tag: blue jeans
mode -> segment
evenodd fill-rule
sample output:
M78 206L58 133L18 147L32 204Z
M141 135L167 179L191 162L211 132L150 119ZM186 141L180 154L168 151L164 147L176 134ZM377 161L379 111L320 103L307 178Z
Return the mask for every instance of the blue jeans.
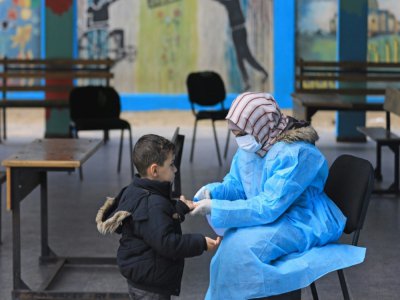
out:
M135 288L128 283L128 288L129 296L131 300L169 300L172 298L168 295L164 295L151 292Z

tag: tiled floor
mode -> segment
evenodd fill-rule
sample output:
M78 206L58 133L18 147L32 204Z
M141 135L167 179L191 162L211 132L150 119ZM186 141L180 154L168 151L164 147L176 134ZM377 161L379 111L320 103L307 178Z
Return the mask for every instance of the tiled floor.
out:
M49 199L49 239L52 250L62 256L114 256L118 243L118 236L100 236L97 231L94 220L98 208L107 196L113 196L130 181L128 156L126 151L123 159L124 167L120 175L116 173L117 162L118 134L116 133L108 144L104 146L88 160L83 169L85 178L81 183L77 173L50 173L48 177ZM400 244L399 228L400 224L400 214L399 198L392 196L373 196L368 211L365 227L362 232L359 244L367 248L367 257L365 263L346 270L349 287L353 299L397 299L400 291L400 277L398 277ZM181 131L186 137L181 169L183 194L189 197L205 183L221 180L229 168L229 162L236 147L232 138L227 160L221 168L215 156L215 147L210 126L203 126L199 128L195 151L194 162L190 165L189 157L192 129L191 125L181 127ZM22 271L24 281L33 289L37 288L51 267L40 266L37 258L40 253L39 191L36 190L22 202ZM84 267L65 269L51 288L55 290L70 291L84 290L90 291L126 292L126 285L116 269L103 267L95 268ZM185 269L180 299L203 299L208 283L208 268L212 253L207 253L199 257L187 259ZM374 163L375 159L374 143L370 142L361 144L350 144L336 143L331 128L317 128L321 136L318 145L330 163L342 153L348 153L368 159ZM3 243L0 247L0 300L11 300L12 280L12 264L11 213L4 210L5 205L3 200ZM320 299L341 299L340 289L336 274L332 273L317 282ZM14 138L10 135L9 139L0 145L0 154L3 159L37 136L32 135ZM176 125L166 124L134 127L134 141L142 134L151 132L170 137L180 120ZM185 232L199 232L213 236L212 232L202 217L188 217L183 226ZM388 184L393 176L393 160L391 152L385 149L383 153L383 166L384 184ZM226 135L226 130L223 126L218 128L222 148ZM311 299L309 288L302 290L302 299ZM3 199L6 195L3 187Z

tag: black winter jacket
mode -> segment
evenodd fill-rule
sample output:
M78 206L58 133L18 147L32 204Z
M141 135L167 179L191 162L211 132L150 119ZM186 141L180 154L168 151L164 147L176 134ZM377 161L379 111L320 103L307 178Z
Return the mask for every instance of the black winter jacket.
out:
M142 178L135 176L133 182L122 190L116 198L109 198L99 211L96 220L99 231L104 234L108 232L117 232L122 234L117 255L117 262L122 275L127 278L129 283L136 288L160 294L179 295L184 265L184 258L200 255L207 247L205 237L200 234L182 234L180 223L184 221L184 215L189 212L189 208L181 201L171 200L171 184L167 182L161 182Z

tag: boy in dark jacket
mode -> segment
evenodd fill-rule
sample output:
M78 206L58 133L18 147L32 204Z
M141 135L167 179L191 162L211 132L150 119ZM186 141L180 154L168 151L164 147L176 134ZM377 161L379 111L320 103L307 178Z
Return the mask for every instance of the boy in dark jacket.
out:
M182 196L179 201L171 199L171 189L175 174L177 170L174 164L174 144L161 136L150 134L141 137L137 142L133 151L133 160L139 175L135 176L131 184L121 190L116 198L108 198L104 205L100 208L96 217L97 227L102 234L116 232L121 234L120 244L117 254L117 262L122 275L127 278L130 295L131 299L170 299L170 295L179 295L184 265L184 258L198 256L205 250L215 250L221 239L214 240L199 234L182 234L180 223L184 221L184 215L194 208L194 204Z

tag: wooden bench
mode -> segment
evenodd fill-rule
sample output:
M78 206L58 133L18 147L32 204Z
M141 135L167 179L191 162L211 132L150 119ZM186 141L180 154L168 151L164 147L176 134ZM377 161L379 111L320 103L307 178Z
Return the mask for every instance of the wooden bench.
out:
M293 103L293 114L295 118L311 121L312 116L319 110L352 111L383 111L383 104L367 102L365 96L384 96L387 87L400 88L400 63L345 62L311 61L297 60L296 65L295 91L292 95Z
M0 122L0 131L2 126L4 139L7 139L6 126L6 108L68 108L68 96L71 89L76 85L83 85L94 84L109 85L110 81L113 77L111 70L114 62L108 59L99 60L77 59L12 59L4 58L0 60L0 73L2 97L1 96L0 107L3 111L2 116L2 124ZM45 99L10 99L10 92L45 92Z
M390 193L399 194L399 155L400 137L391 131L391 113L400 116L400 91L395 89L387 89L383 106L386 114L386 127L357 127L357 130L376 142L376 156L375 179L379 181L382 181L381 164L381 150L382 146L387 146L394 154L394 181L387 189L375 190L375 192L382 193Z

